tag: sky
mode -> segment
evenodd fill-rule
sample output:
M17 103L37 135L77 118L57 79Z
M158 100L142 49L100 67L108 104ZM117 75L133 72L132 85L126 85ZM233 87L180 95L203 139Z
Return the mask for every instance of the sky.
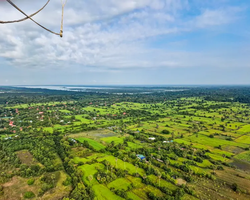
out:
M205 84L218 85L250 84L250 5L249 0L114 0L68 0L64 13L64 37L61 38L42 29L29 20L20 23L8 24L0 24L0 85L134 85L192 85ZM45 9L35 16L34 19L48 28L56 32L60 32L61 10L61 0L52 0ZM17 19L25 17L4 0L0 0L0 21ZM14 0L12 1L28 14L35 12L45 4L47 0Z

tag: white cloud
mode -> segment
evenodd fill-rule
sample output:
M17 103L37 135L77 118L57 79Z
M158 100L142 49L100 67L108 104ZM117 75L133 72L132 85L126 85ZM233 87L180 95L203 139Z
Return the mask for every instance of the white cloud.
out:
M72 0L66 5L65 14L65 24L64 37L62 38L52 35L48 33L30 21L17 24L3 25L0 24L0 57L5 58L11 66L31 68L72 68L79 65L84 70L117 70L136 67L178 67L198 65L204 64L201 59L196 59L197 53L179 52L174 52L167 50L162 50L156 49L146 46L144 42L148 38L171 34L180 33L210 26L220 25L230 23L239 10L229 7L224 10L218 9L216 10L206 9L199 15L187 20L181 16L181 12L191 8L187 1L177 0L128 0L124 1L110 0L103 1L97 0L88 0L82 1ZM61 12L60 1L52 1L46 8L46 9L33 18L55 31L60 29L60 20ZM8 20L23 17L6 3L0 2L0 20ZM13 1L29 14L35 11L42 6L45 1L37 1L30 3L30 0L25 0L21 1ZM207 61L206 54L199 56Z
M206 9L202 14L195 19L195 22L198 27L204 28L212 26L227 24L232 22L236 20L237 18L237 13L238 15L241 10L242 12L242 8L236 7L225 7L227 8L223 8L215 10Z

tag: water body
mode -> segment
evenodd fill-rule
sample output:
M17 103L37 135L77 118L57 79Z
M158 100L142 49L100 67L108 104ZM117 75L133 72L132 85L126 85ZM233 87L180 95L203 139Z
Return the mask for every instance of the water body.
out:
M38 89L44 89L55 90L72 91L78 91L95 90L110 89L114 89L116 88L108 87L103 87L99 86L101 87L92 86L94 87L90 86L67 86L61 85L63 86L15 86L17 87Z
M38 85L34 86L33 85L29 86L15 86L17 87L39 89L59 90L64 91L83 92L91 92L104 93L108 93L121 94L119 95L126 94L132 94L130 95L137 94L150 94L156 92L179 92L187 90L188 89L182 89L178 88L174 89L172 87L168 89L168 87L148 86L77 86L61 85L57 86L47 85Z

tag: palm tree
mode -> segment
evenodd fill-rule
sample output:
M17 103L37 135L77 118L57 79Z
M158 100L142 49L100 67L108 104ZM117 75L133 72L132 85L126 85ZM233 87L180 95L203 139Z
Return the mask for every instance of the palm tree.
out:
M108 174L108 170L109 162L107 161L105 161L105 163L107 167L107 172Z
M175 134L176 133L172 132L172 140L174 140Z
M100 181L101 179L101 175L99 174L97 174L97 180Z
M125 169L125 161L127 160L126 155L123 159L124 163L124 171Z
M143 174L142 178L145 180L147 177L147 175L145 174Z
M148 161L149 167L150 170L151 168L151 163L152 162Z
M112 165L110 166L111 170L111 177L112 175L112 171L114 166Z
M88 178L90 182L90 185L93 179L93 176L91 175L89 175Z
M159 179L159 187L160 185L160 180L162 175L161 174L158 169L156 172L156 173Z
M117 169L117 164L118 158L116 156L116 167Z
M137 175L138 165L136 163L135 168L136 166L136 177Z
M215 175L215 171L216 167L215 165L212 165L213 172Z
M168 167L169 162L168 158L167 160L165 160L166 167Z

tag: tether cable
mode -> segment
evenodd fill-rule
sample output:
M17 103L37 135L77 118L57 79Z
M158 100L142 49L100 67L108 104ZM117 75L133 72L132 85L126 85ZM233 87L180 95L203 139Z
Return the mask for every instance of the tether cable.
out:
M45 8L50 1L51 0L48 0L46 4L40 9L36 12L32 14L28 17L26 17L22 19L10 21L0 21L0 23L4 24L11 23L15 23L24 21L30 18L31 17L32 17L37 14Z
M50 30L45 27L37 22L30 17L32 16L29 16L18 7L10 0L5 0L9 3L15 8L29 19L42 28L49 32L53 34L58 35L61 37L63 37L63 22L64 12L64 8L66 4L67 0L63 3L63 0L61 0L62 6L62 12L61 27L60 33L57 33ZM39 12L43 9L42 7ZM50 0L47 2L48 3Z

